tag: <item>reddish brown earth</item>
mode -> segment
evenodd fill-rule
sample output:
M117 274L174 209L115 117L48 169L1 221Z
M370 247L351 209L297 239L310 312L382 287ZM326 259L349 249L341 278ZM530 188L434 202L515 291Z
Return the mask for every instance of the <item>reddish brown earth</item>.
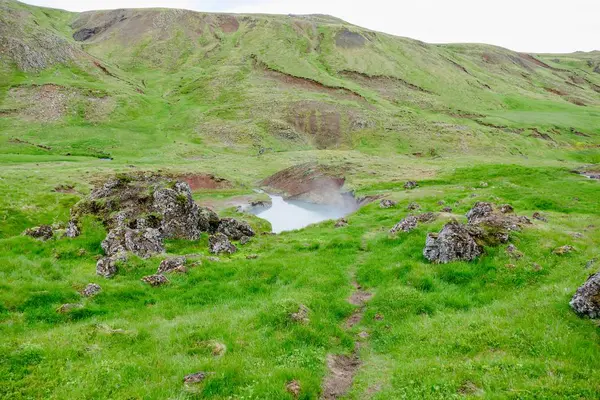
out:
M231 183L225 179L217 177L213 175L209 174L189 174L180 176L179 179L183 180L189 184L192 191L202 189L223 189L231 187Z
M277 173L267 178L261 182L261 185L269 190L281 193L286 197L315 203L328 204L337 202L341 196L340 191L345 182L345 178L338 176L332 168L314 163L306 163L299 165L293 166Z

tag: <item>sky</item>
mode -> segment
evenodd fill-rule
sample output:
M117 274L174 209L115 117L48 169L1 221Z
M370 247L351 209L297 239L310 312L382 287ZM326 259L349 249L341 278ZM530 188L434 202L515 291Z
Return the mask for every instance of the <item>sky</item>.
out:
M600 0L395 0L189 0L25 0L26 3L75 11L83 11L99 9L155 7L179 8L209 12L294 14L329 14L365 28L420 40L431 43L481 43L492 44L518 51L543 53L544 52L559 53L600 50Z

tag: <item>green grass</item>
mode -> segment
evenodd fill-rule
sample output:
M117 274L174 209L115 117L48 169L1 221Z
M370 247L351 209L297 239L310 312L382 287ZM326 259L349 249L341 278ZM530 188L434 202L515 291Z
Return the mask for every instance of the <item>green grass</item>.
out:
M187 14L185 21L173 10L146 10L155 28L129 31L121 26L106 39L76 44L71 37L78 15L8 2L5 6L31 15L9 21L12 30L61 39L98 59L115 76L109 76L84 57L38 71L20 72L8 57L0 59L0 375L0 398L289 399L285 383L298 379L303 400L320 398L328 353L351 354L358 332L370 333L359 353L362 362L347 399L516 398L594 399L600 397L598 329L594 322L576 317L567 305L571 295L593 270L584 266L600 254L599 183L570 172L577 168L598 169L600 97L593 85L600 85L594 66L599 62L598 53L536 56L556 69L540 67L511 51L483 45L430 45L365 30L328 17L239 16L239 31L223 33L217 15ZM80 238L56 238L44 243L20 235L27 227L68 221L70 208L105 177L135 171L159 171L171 174L210 173L231 181L231 189L195 191L194 200L217 208L221 216L241 217L233 207L236 200L261 197L253 192L263 178L292 165L315 161L335 168L358 195L382 195L399 202L395 208L385 210L372 203L349 215L349 226L335 230L332 220L281 235L258 235L235 255L209 261L206 234L197 241L167 241L168 255L199 254L188 274L169 276L170 285L154 289L139 280L155 271L164 255L145 260L133 257L108 281L95 275L95 264L106 232L98 220L85 219ZM535 222L511 239L525 256L515 262L502 247L485 249L485 255L475 262L432 265L421 256L427 232L438 231L448 218L421 225L412 233L390 236L387 230L408 214L407 205L416 200L424 211L440 211L442 199L460 221L476 200L512 204L520 215L543 212L550 222ZM51 103L37 98L43 84L59 85L67 97L54 120L25 114L21 108ZM343 323L356 309L346 301L352 290L352 276L373 295L361 324L348 331ZM344 27L366 36L366 46L351 49L336 47L336 36ZM115 104L114 110L88 117L96 99L105 95ZM211 372L204 383L186 388L182 377L197 371ZM302 304L308 307L310 322L302 326L287 317ZM91 281L102 285L102 293L85 300L77 292ZM269 223L254 216L243 216L260 232L270 230ZM571 243L577 251L564 257L552 254L553 248ZM67 314L55 312L62 304L82 302L83 307ZM317 134L298 125L298 117L309 121L313 112ZM419 180L419 188L407 192L401 185L408 179ZM39 50L33 36L22 35L23 42ZM54 191L60 185L73 186L73 194ZM382 78L354 78L344 70ZM223 355L212 354L216 343L226 346ZM27 94L23 106L15 94L17 88ZM585 101L586 107L568 102L570 96ZM536 131L552 136L552 141L534 137ZM170 30L157 29L165 21L173 21ZM268 75L263 66L284 75ZM565 91L561 97L543 88Z

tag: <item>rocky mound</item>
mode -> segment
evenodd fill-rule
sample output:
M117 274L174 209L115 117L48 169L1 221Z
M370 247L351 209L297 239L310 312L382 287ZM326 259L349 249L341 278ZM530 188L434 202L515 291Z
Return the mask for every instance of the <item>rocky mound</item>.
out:
M511 232L518 231L525 225L531 223L527 217L513 215L513 207L505 204L497 209L491 203L477 202L467 214L468 223L464 224L454 221L447 223L439 233L429 233L426 240L426 244L423 253L428 260L437 263L446 263L459 260L470 261L482 255L484 246L495 246L509 241Z
M286 198L300 200L320 204L345 204L348 200L347 196L340 192L345 182L345 178L339 176L333 168L315 163L306 163L299 165L293 166L277 173L263 180L260 184L269 191L280 193Z
M221 220L215 212L207 208L199 207L193 200L190 187L187 183L153 173L140 173L138 174L120 175L110 179L94 189L88 197L75 205L71 211L73 225L82 216L88 214L96 216L101 219L109 231L101 246L107 256L98 261L97 274L107 277L113 276L117 271L118 263L126 261L128 251L145 259L164 251L163 240L168 239L197 240L204 231L211 234L218 233L227 239L238 240L256 235L249 224L230 218ZM232 245L228 249L236 247Z
M570 305L575 312L580 315L592 318L596 318L600 317L600 273L597 273L590 276L587 280L577 291L570 302Z

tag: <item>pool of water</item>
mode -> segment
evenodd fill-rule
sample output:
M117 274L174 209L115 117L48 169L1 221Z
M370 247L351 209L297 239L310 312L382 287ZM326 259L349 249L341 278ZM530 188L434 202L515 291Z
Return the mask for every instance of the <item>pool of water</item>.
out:
M280 196L269 195L273 206L266 210L262 209L253 213L256 215L271 222L273 232L278 233L291 230L300 229L312 224L327 220L338 219L356 210L357 206L351 202L343 205L331 205L315 204L301 201L285 200Z

